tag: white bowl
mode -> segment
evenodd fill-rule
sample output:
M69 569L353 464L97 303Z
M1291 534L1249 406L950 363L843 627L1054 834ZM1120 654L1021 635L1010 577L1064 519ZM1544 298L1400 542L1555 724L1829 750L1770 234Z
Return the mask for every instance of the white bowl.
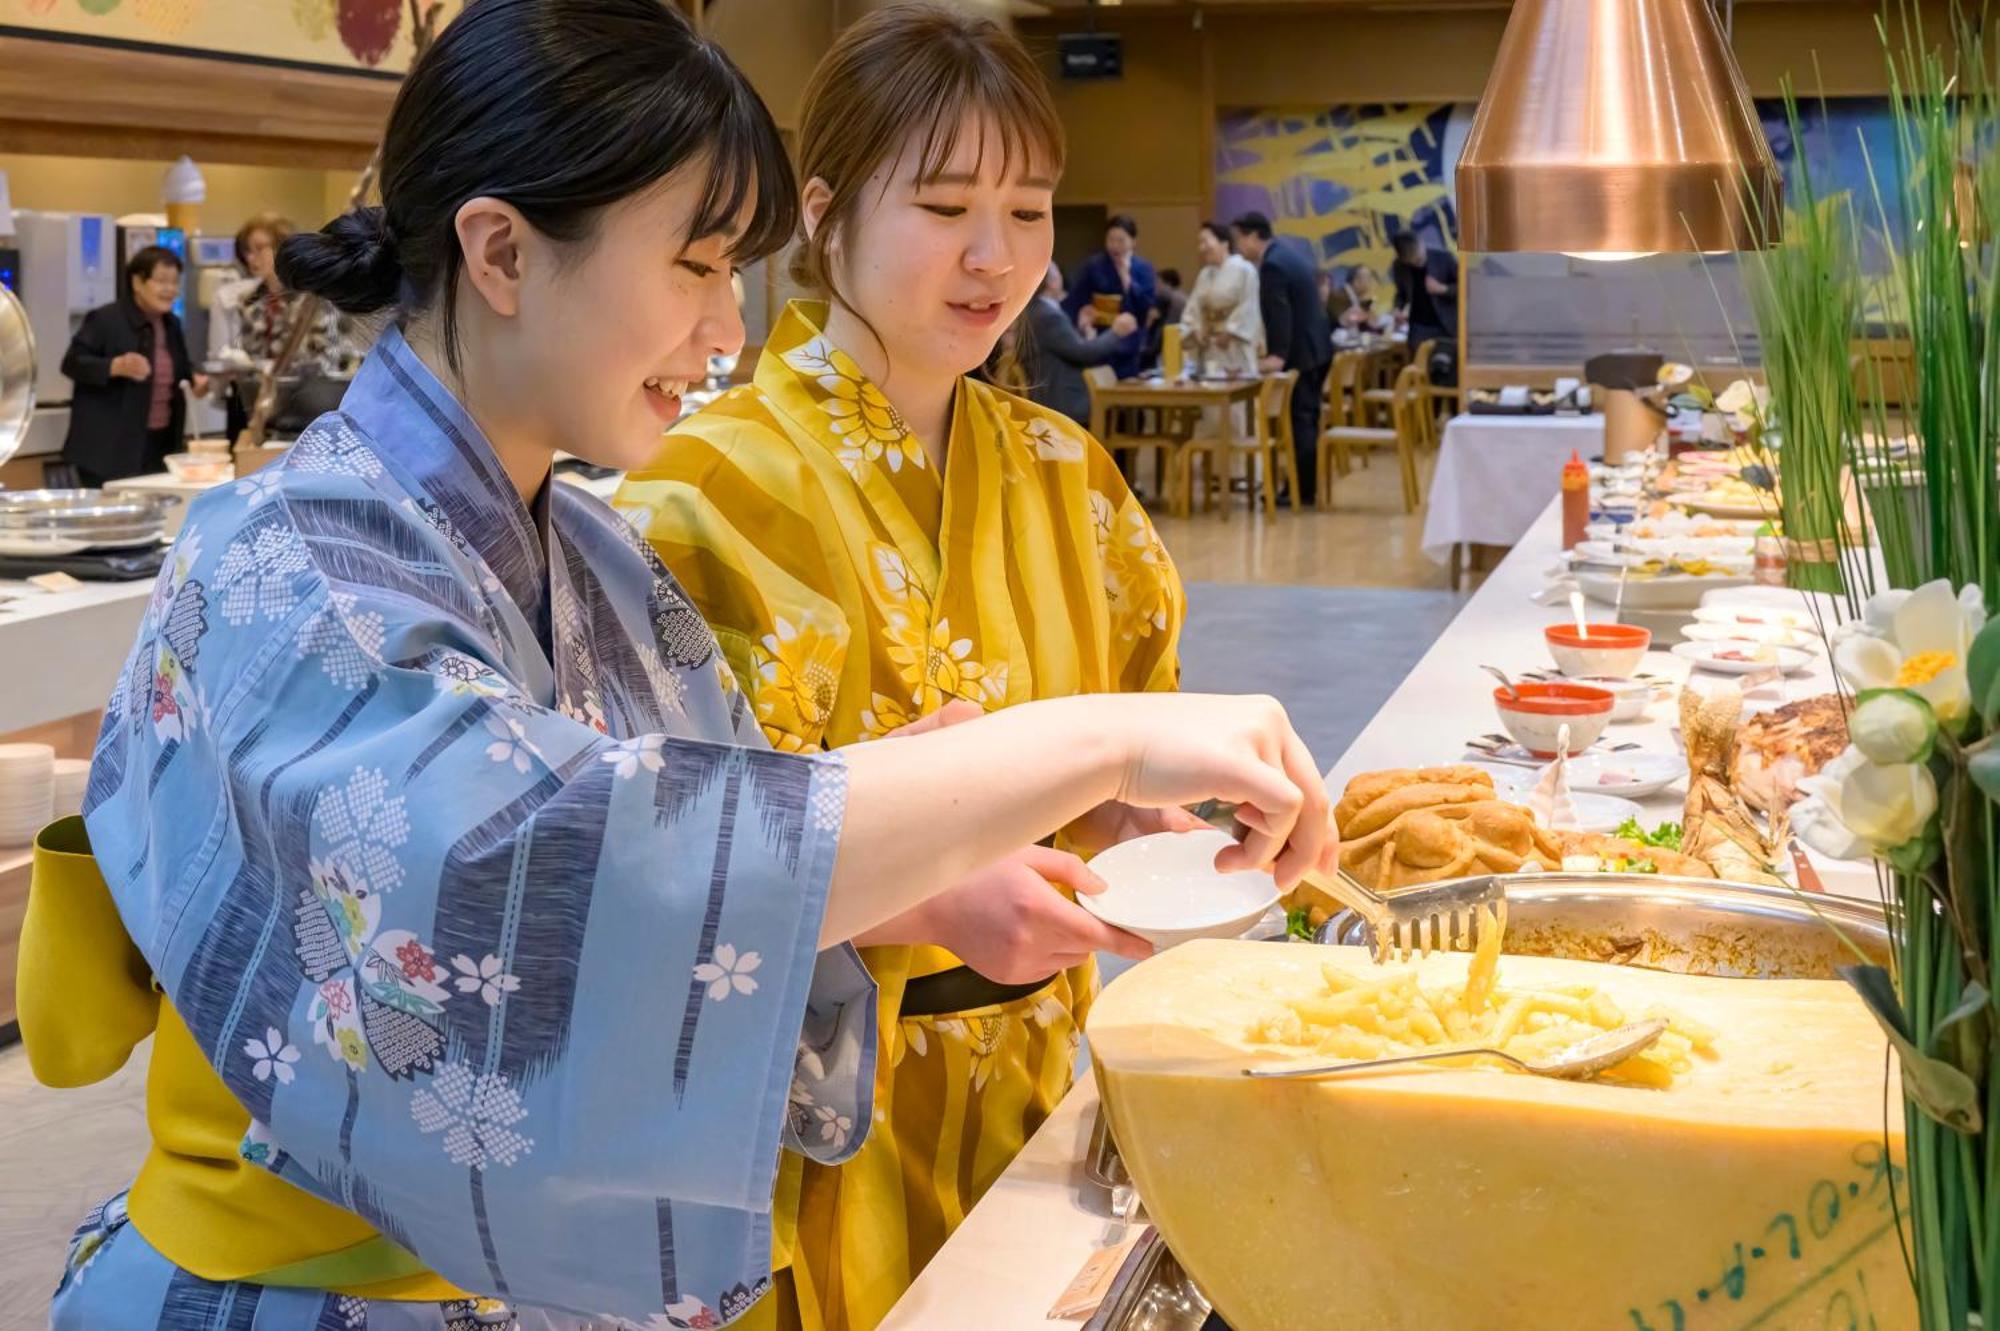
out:
M183 452L168 455L163 459L167 470L176 480L186 484L217 485L234 479L234 467L232 455L228 453L215 454Z
M1206 829L1183 833L1162 833L1130 840L1101 853L1090 862L1091 869L1108 884L1102 894L1077 896L1081 905L1104 922L1134 934L1162 949L1198 938L1237 938L1253 927L1279 898L1278 887L1269 872L1252 871L1224 874L1214 868L1215 857L1234 840L1220 830Z

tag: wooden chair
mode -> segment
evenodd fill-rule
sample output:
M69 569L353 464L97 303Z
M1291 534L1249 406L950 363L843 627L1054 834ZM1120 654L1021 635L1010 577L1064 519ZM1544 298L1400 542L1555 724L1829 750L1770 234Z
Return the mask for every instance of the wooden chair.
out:
M1435 385L1430 378L1431 359L1437 345L1437 339L1428 339L1417 347L1413 361L1424 372L1423 389L1425 398L1434 419L1441 415L1448 417L1459 410L1459 388ZM1434 430L1432 443L1436 443ZM1440 411L1441 403L1445 409Z
M1392 344L1382 349L1363 352L1364 361L1357 373L1357 381L1360 387L1357 424L1381 427L1392 427L1396 377L1411 363L1406 347Z
M1129 476L1136 485L1144 454L1150 451L1156 454L1155 474L1160 489L1171 490L1173 455L1178 441L1172 434L1147 432L1140 413L1124 408L1111 408L1102 401L1100 391L1117 384L1117 373L1107 365L1087 367L1083 372L1091 400L1091 433L1116 461L1121 450L1134 454Z
M1420 448L1427 446L1435 430L1435 420L1424 392L1424 373L1417 365L1412 364L1401 370L1394 391L1393 407L1397 451L1401 468L1406 512L1415 512L1422 502L1422 497L1416 455Z
M1267 518L1276 519L1276 485L1281 472L1290 486L1294 511L1303 506L1290 415L1291 400L1297 384L1297 370L1265 377L1252 412L1252 436L1247 441L1232 431L1226 436L1212 434L1197 436L1180 445L1174 455L1174 511L1183 515L1191 513L1194 493L1194 465L1198 460L1205 465L1201 491L1204 509L1211 479L1229 480L1235 473L1234 456L1246 458L1246 477L1253 483L1251 502L1255 504L1256 469L1261 470L1264 506ZM1225 492L1218 507L1225 521L1228 517L1229 498Z
M1344 351L1337 354L1328 376L1317 455L1318 492L1315 503L1322 509L1331 508L1334 475L1349 475L1351 451L1360 450L1365 465L1368 452L1377 447L1394 447L1399 439L1395 430L1368 426L1360 421L1356 377L1366 352Z

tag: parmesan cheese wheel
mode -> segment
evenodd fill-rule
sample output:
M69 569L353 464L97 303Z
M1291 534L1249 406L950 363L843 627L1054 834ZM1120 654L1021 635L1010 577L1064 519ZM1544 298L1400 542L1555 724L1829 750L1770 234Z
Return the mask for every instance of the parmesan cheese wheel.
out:
M1891 1188L1906 1216L1900 1118L1883 1128L1885 1038L1843 982L1716 979L1546 958L1503 957L1500 991L1597 992L1634 1017L1660 1009L1714 1031L1713 1053L1694 1058L1665 1089L1559 1081L1481 1066L1435 1065L1316 1081L1247 1080L1244 1068L1342 1061L1272 1039L1273 1024L1328 993L1327 965L1363 983L1388 975L1358 949L1211 941L1188 944L1146 961L1105 990L1088 1022L1095 1071L1114 1134L1147 1209L1179 1259L1236 1331L1412 1331L1601 1328L1605 1331L1733 1331L1737 1328L1915 1327L1915 1314L1891 1210ZM1465 985L1469 957L1456 953L1420 962L1417 980L1426 991Z

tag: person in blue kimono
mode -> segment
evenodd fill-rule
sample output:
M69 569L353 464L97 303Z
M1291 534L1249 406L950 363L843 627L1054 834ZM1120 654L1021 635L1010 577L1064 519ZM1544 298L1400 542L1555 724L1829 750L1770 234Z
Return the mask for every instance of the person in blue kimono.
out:
M788 1273L771 1271L771 1193L781 1148L838 1163L869 1131L876 1042L873 984L847 941L952 892L1002 891L995 864L1108 801L1158 808L1210 797L1239 802L1246 833L1217 866L1267 865L1286 883L1333 854L1325 791L1303 746L1272 701L1159 694L1058 699L815 756L771 752L704 623L638 533L602 503L550 477L558 448L613 468L648 460L685 384L742 343L731 270L775 251L793 233L796 193L772 119L725 57L658 0L478 0L414 66L398 98L381 156L383 202L287 242L279 262L287 287L392 318L338 410L318 420L279 463L198 500L170 554L103 722L82 819L44 833L23 945L21 1024L36 1075L56 1086L101 1080L150 1035L149 1154L134 1186L94 1210L77 1233L50 1314L61 1331L389 1331L782 1324Z
M1152 264L1137 253L1138 223L1126 214L1111 216L1106 228L1104 248L1085 261L1070 284L1062 306L1072 320L1088 320L1090 327L1111 327L1114 319L1084 313L1094 309L1099 296L1117 300L1119 313L1130 314L1139 324L1138 330L1122 335L1118 355L1109 362L1121 379L1138 375L1147 332L1158 317L1156 279Z

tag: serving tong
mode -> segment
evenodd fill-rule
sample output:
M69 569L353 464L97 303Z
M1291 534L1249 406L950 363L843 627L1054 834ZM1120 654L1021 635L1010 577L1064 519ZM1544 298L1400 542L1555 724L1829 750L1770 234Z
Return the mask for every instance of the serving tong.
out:
M1304 881L1339 900L1366 921L1374 940L1374 959L1379 963L1442 951L1471 950L1476 942L1479 916L1483 907L1498 907L1505 899L1503 876L1489 874L1434 883L1386 894L1371 889L1341 868L1331 877L1308 872Z

